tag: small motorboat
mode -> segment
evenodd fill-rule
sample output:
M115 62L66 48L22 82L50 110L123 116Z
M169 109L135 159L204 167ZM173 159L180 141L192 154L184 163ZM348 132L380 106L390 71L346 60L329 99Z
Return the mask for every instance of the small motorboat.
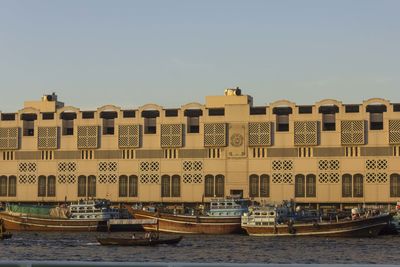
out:
M98 236L97 240L101 245L105 245L112 246L110 245L121 246L153 246L165 244L168 245L173 245L178 243L182 240L183 236L178 236L180 237L164 239L165 238L134 238L136 239L128 238L99 238Z

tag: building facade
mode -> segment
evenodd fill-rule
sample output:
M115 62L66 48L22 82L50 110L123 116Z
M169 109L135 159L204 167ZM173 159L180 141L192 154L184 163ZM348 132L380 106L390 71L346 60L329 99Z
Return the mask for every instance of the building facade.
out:
M369 99L361 104L351 105L328 99L308 106L299 106L287 100L276 101L267 106L253 106L252 96L241 95L240 89L228 89L222 96L207 96L205 104L191 103L176 109L165 109L158 105L150 104L126 111L112 104L90 111L83 111L58 101L56 95L46 95L39 101L25 102L24 108L15 113L0 113L0 202L55 202L72 201L84 198L107 198L114 202L202 202L214 197L220 197L237 194L259 201L279 202L283 200L292 199L299 203L332 204L355 204L359 203L386 204L400 202L400 105L379 98Z

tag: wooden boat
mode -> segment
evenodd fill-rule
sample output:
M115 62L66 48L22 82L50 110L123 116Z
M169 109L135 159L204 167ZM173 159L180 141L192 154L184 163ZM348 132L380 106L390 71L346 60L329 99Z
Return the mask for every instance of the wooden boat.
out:
M249 235L256 236L313 236L336 237L372 237L377 236L384 227L387 226L391 218L391 214L385 214L365 216L361 216L353 219L351 218L339 220L324 221L317 218L310 220L310 216L306 220L302 220L300 216L295 216L284 207L274 207L264 208L257 208L248 214L242 215L242 227Z
M13 236L12 235L10 232L5 232L3 221L3 220L0 219L0 240L9 239Z
M180 236L179 237L166 239L154 239L140 238L136 239L118 238L97 238L98 242L102 245L106 245L129 246L153 246L165 244L167 245L171 245L179 243L182 239L184 237Z
M216 199L211 201L209 212L205 215L201 216L189 215L178 215L154 211L139 209L134 209L131 207L127 207L128 211L137 219L152 219L158 220L158 225L145 225L143 226L146 231L154 231L158 229L161 232L187 234L227 234L238 233L242 231L240 223L241 223L241 215L248 209L241 204L241 201L229 198L225 199Z
M25 205L7 205L6 211L0 212L0 219L2 219L4 227L8 230L15 231L79 231L107 231L107 220L115 216L116 212L115 210L111 210L104 201L83 201L71 205L64 210L59 208L41 206Z

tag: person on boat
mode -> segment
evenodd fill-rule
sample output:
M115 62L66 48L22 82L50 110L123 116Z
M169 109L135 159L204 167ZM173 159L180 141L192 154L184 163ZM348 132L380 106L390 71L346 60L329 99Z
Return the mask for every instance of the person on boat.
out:
M132 239L135 239L136 238L134 233L132 236Z

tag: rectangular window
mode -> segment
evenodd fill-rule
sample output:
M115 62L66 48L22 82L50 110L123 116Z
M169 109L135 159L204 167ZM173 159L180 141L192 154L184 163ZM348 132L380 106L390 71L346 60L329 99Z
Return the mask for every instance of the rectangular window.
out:
M138 177L136 175L133 175L129 176L129 197L138 197Z
M180 176L178 175L174 175L173 174L172 179L171 196L174 197L180 197Z
M177 117L178 115L178 109L169 109L165 110L165 117Z
M47 196L50 197L55 197L56 195L56 180L55 176L50 176L48 177L47 186Z
M38 181L38 197L46 197L46 177L44 176L39 176Z
M92 150L81 150L81 159L87 160L91 160L94 159L94 151Z
M348 174L346 174L342 176L342 197L352 197L352 176Z
M170 176L166 175L163 175L161 179L161 197L170 197L171 195L171 185Z
M16 184L17 179L16 176L11 176L9 177L8 186L9 184L8 191L8 196L11 197L15 197L17 192L16 191L17 182Z
M119 197L127 197L128 195L128 177L126 176L120 176L119 179Z
M16 114L14 113L2 113L1 116L1 120L4 121L15 121L16 119Z
M266 148L258 147L254 147L256 148L252 148L251 151L252 153L251 154L253 158L266 158L267 156L267 150Z
M276 118L277 129L275 130L278 132L288 132L289 130L289 115L277 115Z
M23 136L34 136L34 122L33 120L31 121L24 120L23 123Z
M134 118L136 117L136 113L135 110L124 110L123 113L123 118Z
M115 120L113 119L103 119L103 135L114 135L115 129Z
M359 105L345 105L345 113L359 113Z
M0 176L0 196L7 196L7 176Z
M144 133L147 134L156 134L157 132L156 122L156 118L145 118L144 121Z
M53 160L53 151L43 150L41 152L41 159L44 160Z
M309 197L316 197L316 176L314 175L307 175L306 178L306 196Z
M220 148L210 148L212 149L208 149L208 158L211 158L216 159L221 158L221 152L222 152Z
M312 112L313 106L298 106L298 113L301 114L312 114Z
M62 135L65 136L72 136L74 133L74 120L62 120Z
M96 197L96 177L94 176L89 176L88 179L88 187L87 194L88 192L88 197Z
M96 112L90 111L83 111L82 114L82 119L94 119L95 113Z
M295 197L305 197L305 179L304 175L296 175L295 178Z
M250 107L250 115L265 115L266 113L266 107Z
M122 150L122 159L133 159L135 158L134 154L134 150L130 149L125 149L127 150Z
M198 133L200 132L199 121L199 117L187 117L187 132L190 133Z
M2 155L3 155L2 159L4 160L2 161L13 161L14 159L14 151L3 151Z
M224 116L225 114L225 109L223 108L212 108L208 109L208 115L211 116Z
M353 197L363 197L363 176L359 174L357 174L353 176L353 188L354 192L353 193Z
M42 113L42 119L45 120L54 120L54 113Z
M372 113L371 111L370 116L370 130L383 130L383 113Z
M178 150L176 149L164 149L164 158L167 159L174 159L178 158Z
M323 112L322 117L322 123L323 125L322 130L325 131L335 131L336 129L336 124L335 113L329 114L324 114Z
M87 181L87 180L86 176L79 176L78 179L78 197L86 197Z
M298 157L313 157L313 148L311 147L300 147L296 148L298 149Z

